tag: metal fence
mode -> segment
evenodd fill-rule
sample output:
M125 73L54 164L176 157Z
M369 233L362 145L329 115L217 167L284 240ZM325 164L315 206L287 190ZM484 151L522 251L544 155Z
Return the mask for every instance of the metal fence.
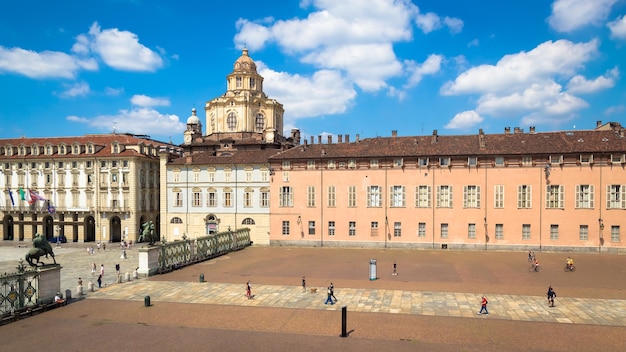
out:
M21 259L15 273L5 273L0 276L0 315L8 314L29 306L34 306L38 304L39 272L35 270L26 270L26 266Z

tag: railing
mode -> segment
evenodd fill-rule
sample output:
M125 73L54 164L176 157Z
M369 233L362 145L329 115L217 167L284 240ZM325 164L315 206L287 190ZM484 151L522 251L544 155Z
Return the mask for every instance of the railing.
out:
M37 305L39 297L39 272L35 270L26 270L26 266L21 260L17 267L17 273L5 273L0 276L0 315L12 313L26 307Z

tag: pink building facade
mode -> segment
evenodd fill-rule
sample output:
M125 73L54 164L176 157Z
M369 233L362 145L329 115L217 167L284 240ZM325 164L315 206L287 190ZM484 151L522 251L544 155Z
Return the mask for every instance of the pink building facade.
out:
M435 130L432 136L398 137L394 130L391 137L365 139L349 142L349 137L314 141L300 145L270 158L271 177L270 230L270 245L347 246L385 248L434 248L496 250L546 250L604 252L625 252L621 231L626 227L626 132L618 123L600 124L594 130L536 133L533 127L528 134L517 128L512 132L507 128L503 134L451 136L439 136Z

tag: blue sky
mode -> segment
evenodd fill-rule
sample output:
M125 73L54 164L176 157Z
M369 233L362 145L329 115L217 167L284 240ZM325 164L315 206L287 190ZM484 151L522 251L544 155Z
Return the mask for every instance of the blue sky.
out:
M477 0L298 0L271 2L241 0L235 3L219 1L111 0L92 1L70 0L59 2L24 0L3 5L0 17L0 138L66 136L115 131L149 135L158 140L181 143L185 122L195 106L204 122L203 105L226 91L226 78L245 45L264 79L265 92L285 106L285 135L292 128L299 128L304 136L327 134L360 134L361 138L390 135L393 129L401 136L431 134L436 128L440 134L476 134L481 127L486 133L502 133L505 127L536 127L537 131L594 128L597 120L626 123L626 0Z

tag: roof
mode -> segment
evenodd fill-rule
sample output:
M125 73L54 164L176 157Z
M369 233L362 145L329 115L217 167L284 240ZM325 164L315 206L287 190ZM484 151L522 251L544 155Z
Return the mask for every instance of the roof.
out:
M214 165L223 164L250 164L269 163L268 159L273 155L280 153L280 149L266 149L262 150L244 150L233 152L233 154L227 154L225 153L220 156L216 156L209 152L193 154L190 161L187 157L182 157L175 159L168 163L168 165L206 165L210 164Z
M610 130L587 130L535 133L523 133L485 134L444 136L440 135L403 137L380 137L364 139L349 143L309 144L300 145L272 157L273 160L291 159L348 158L372 158L421 156L425 157L438 156L475 156L498 155L564 154L573 153L626 153L626 140L623 129L618 131Z

